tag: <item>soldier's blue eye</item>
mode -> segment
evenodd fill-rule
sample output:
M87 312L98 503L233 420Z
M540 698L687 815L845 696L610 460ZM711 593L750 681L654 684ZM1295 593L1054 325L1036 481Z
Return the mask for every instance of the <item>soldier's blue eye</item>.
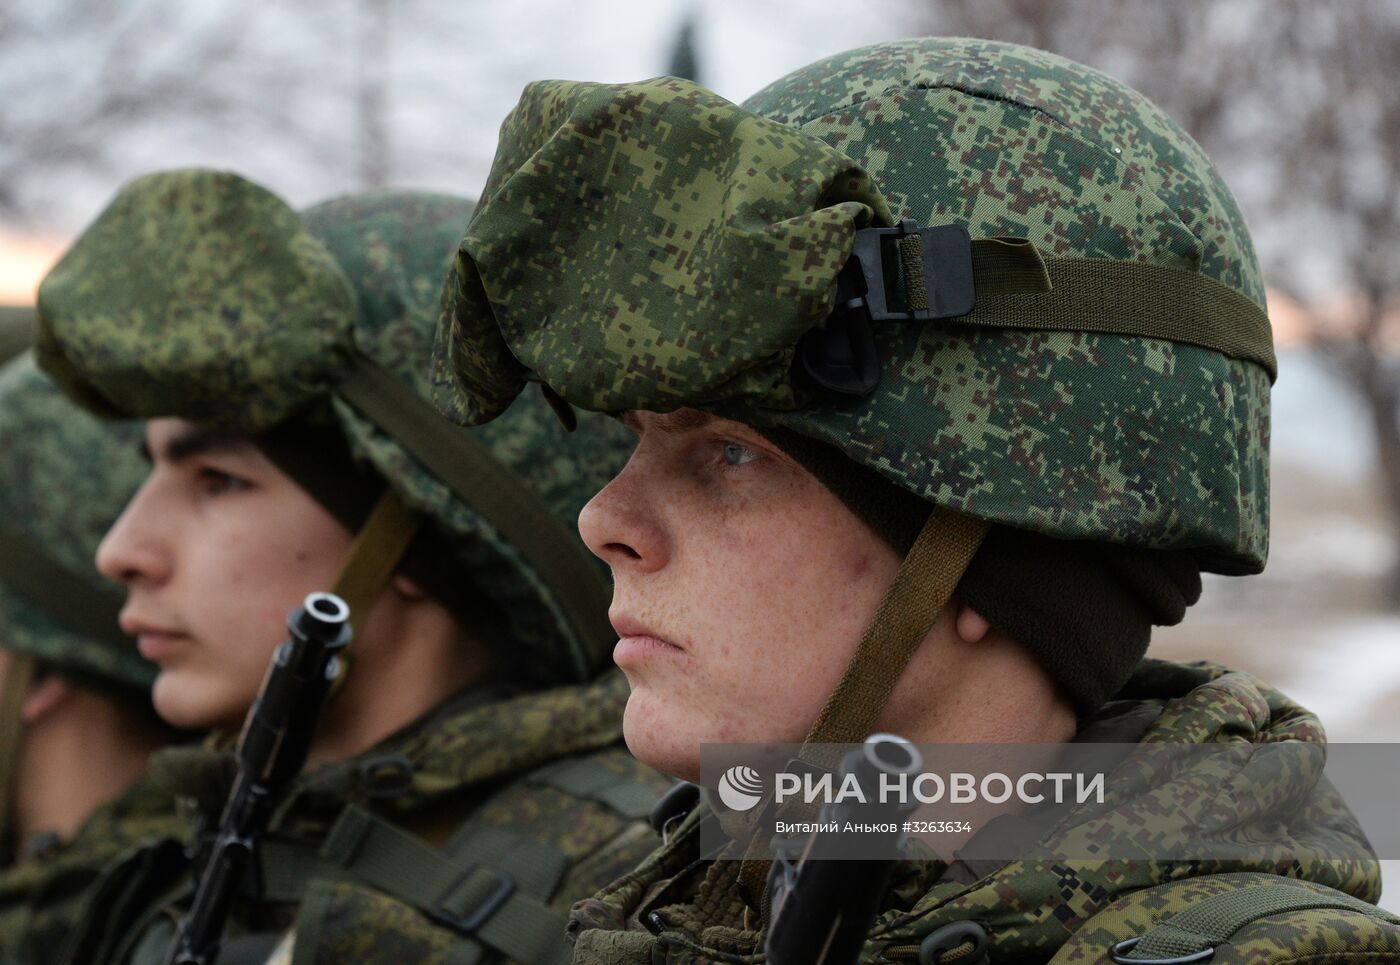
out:
M727 465L734 466L742 465L752 461L758 456L754 451L736 442L726 442L723 448L724 460Z

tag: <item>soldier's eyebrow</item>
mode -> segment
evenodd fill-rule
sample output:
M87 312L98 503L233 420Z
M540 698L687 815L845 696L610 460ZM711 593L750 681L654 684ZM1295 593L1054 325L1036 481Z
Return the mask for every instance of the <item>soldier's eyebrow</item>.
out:
M717 420L717 416L692 408L684 408L669 413L657 414L647 423L646 428L652 429L663 434L677 434L703 427ZM643 428L634 409L630 410L623 415L621 420L626 427L640 434Z
M214 453L241 454L253 451L255 447L248 439L235 433L195 426L191 426L175 433L165 441L160 453L162 461L172 464L177 464L200 455L206 455ZM140 444L141 455L149 462L154 462L154 455L147 440L143 437Z

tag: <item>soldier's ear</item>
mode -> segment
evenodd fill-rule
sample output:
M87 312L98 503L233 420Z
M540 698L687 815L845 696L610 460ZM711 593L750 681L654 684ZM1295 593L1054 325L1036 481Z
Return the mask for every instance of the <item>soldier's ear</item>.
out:
M969 606L955 600L951 603L957 608L955 620L955 629L960 639L965 643L974 644L981 642L990 631L991 625L982 615Z
M427 598L427 594L415 580L397 572L392 578L390 585L394 592L408 600L417 601Z
M24 700L21 710L21 720L24 725L31 726L47 717L52 711L64 703L73 691L72 685L57 675L50 673L34 682Z

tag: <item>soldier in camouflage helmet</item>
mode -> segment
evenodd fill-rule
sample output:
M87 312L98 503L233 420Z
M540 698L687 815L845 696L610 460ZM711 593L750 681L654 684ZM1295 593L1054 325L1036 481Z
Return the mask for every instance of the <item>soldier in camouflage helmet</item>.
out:
M96 573L91 560L100 539L138 485L145 469L134 447L140 428L131 424L104 424L71 404L35 367L27 351L0 369L0 733L0 838L6 851L0 868L0 962L44 962L81 916L102 866L150 834L176 830L172 799L145 777L148 757L172 736L150 709L149 690L156 668L138 655L134 641L118 630L119 589Z
M931 39L879 45L822 61L776 82L740 106L674 77L618 86L557 82L532 84L504 125L493 169L446 286L435 373L442 410L464 425L490 421L532 380L575 408L620 414L640 438L629 464L582 512L581 533L614 572L615 657L633 687L624 722L628 745L642 760L693 781L701 742L855 742L884 729L920 742L1322 742L1317 720L1259 681L1215 666L1178 667L1142 658L1153 626L1178 622L1200 593L1200 572L1257 573L1266 561L1268 401L1275 365L1259 269L1236 202L1198 146L1152 103L1102 74L1044 52L990 41ZM1315 944L1395 951L1400 933L1363 903L1378 897L1377 869L1353 817L1320 775L1274 770L1256 800L1212 813L1175 784L1157 790L1184 803L1174 840L1257 827L1251 846L1202 862L944 861L901 866L866 937L861 961L981 962L1108 961L1111 947L1199 894L1253 889L1279 869L1312 882L1281 904L1323 901L1326 911L1291 919L1292 938L1241 939L1228 961L1273 961ZM577 963L754 961L770 921L763 862L741 844L708 862L699 847L706 823L744 823L705 804L673 815L666 843L634 871L573 911ZM1193 875L1200 888L1163 885Z
M287 928L295 927L298 961L417 960L444 953L485 961L554 962L566 957L563 910L655 843L642 817L665 782L630 759L619 744L625 682L607 673L607 578L572 530L582 502L623 462L629 440L610 420L589 416L571 437L542 398L531 398L494 426L466 435L442 421L429 401L427 376L440 279L472 206L457 198L401 192L343 198L297 213L264 189L232 174L195 170L147 176L125 187L40 286L38 354L68 392L98 411L144 417L152 471L97 553L101 569L128 585L122 624L160 666L153 702L167 720L231 733L242 722L290 610L308 591L333 588L350 602L355 633L345 678L320 725L307 766L259 846L261 876L234 915L223 956L261 961ZM162 961L172 915L190 896L183 851L169 841L156 843L109 875L106 888L123 896L87 922L67 951L71 961ZM152 770L209 823L230 789L229 758L215 747L156 757ZM420 934L382 938L388 921L418 920Z

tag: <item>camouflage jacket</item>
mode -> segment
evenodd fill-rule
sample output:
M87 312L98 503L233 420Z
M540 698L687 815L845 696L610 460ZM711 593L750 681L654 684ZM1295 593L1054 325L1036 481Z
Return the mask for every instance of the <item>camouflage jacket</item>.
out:
M104 867L147 841L182 832L185 823L176 816L172 796L147 776L136 781L120 797L95 811L70 841L43 847L41 842L29 842L30 857L0 873L0 961L8 965L51 962L54 949L62 943L81 919L92 913L92 902Z
M490 685L470 689L362 755L317 768L299 778L259 847L258 874L229 920L221 963L264 962L287 929L297 930L297 961L425 961L471 944L482 962L515 961L521 938L527 961L568 960L563 938L567 907L639 861L657 842L643 816L670 783L633 760L619 744L626 683L615 672L589 684L514 695ZM103 877L104 901L66 948L66 962L162 962L175 924L193 894L190 869L181 841L169 839L150 844ZM152 769L196 817L195 839L215 821L234 778L232 756L213 747L157 754ZM525 930L504 927L513 921L529 923Z
M1045 963L1102 910L1120 898L1181 879L1215 882L1225 872L1258 872L1264 876L1285 875L1374 902L1380 894L1378 863L1346 856L1370 853L1354 817L1325 779L1303 786L1293 774L1280 774L1247 818L1267 845L1250 851L1251 859L1211 861L911 862L900 864L861 954L861 962L940 961L920 956L920 943L938 929L972 920L986 933L985 957L966 957L969 945L942 961ZM569 929L576 946L574 962L586 964L761 962L763 939L758 913L745 904L737 887L738 861L701 861L698 826L714 817L702 804L637 869L573 908ZM1115 701L1092 720L1093 740L1120 743L1160 741L1200 744L1222 741L1324 741L1317 718L1256 678L1211 664L1178 665L1146 659ZM1101 957L1081 955L1064 961L1099 962ZM1241 961L1275 961L1260 954Z

